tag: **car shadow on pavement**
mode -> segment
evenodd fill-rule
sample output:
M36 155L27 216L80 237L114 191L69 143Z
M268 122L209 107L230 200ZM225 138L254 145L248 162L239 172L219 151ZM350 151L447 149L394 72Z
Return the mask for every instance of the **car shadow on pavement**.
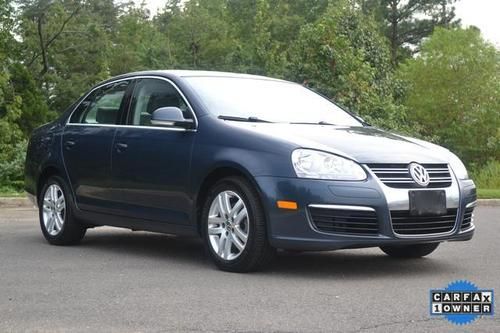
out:
M425 276L456 272L459 268L452 260L439 255L439 250L427 258L401 260L392 258L385 255L377 249L365 250L357 250L353 249L324 252L305 252L296 254L280 251L276 259L266 270L251 274L275 276L279 275L298 276L317 278L344 278L364 280L368 279L401 276ZM143 232L106 231L102 233L96 230L87 235L80 246L84 249L93 249L92 253L105 251L127 256L129 258L149 259L155 265L181 264L188 270L190 266L197 269L215 269L205 252L203 244L200 239L173 236Z
M440 275L447 272L451 273L457 271L458 267L448 260L431 255L427 258L409 259L398 259L392 258L384 254L378 249L363 250L353 249L342 250L323 252L306 252L299 254L281 254L276 262L269 271L275 274L297 275L310 278L320 278L324 277L335 278L346 278L356 280L364 280L376 278L415 276L421 276Z
M204 248L201 239L171 235L138 231L134 232L117 229L117 230L110 229L102 233L98 227L95 231L88 232L82 242L79 246L98 251L116 252L118 257L121 253L131 257L137 257L143 259L150 259L153 261L173 262L182 262L195 265L204 264L209 265L210 263L204 252Z

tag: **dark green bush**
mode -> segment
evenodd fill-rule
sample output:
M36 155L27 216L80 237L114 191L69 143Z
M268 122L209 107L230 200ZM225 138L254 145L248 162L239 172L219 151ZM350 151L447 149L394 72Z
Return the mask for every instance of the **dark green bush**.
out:
M0 160L0 184L2 188L0 192L22 191L24 183L24 166L26 151L26 141L22 141L12 146L12 150L10 153L11 158L7 159Z

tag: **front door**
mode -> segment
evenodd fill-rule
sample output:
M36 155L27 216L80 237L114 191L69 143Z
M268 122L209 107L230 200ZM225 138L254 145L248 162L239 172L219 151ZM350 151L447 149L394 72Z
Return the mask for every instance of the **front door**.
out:
M179 107L183 112L185 118L193 118L193 114L186 101L174 85L165 79L145 78L137 80L134 90L127 119L127 126L122 126L117 130L112 148L113 205L116 214L148 220L180 224L188 224L192 201L187 194L192 147L196 132L177 128L156 127L151 124L151 114L160 107Z
M112 144L116 129L126 104L126 94L131 82L130 79L109 84L95 90L83 100L73 113L64 131L62 146L65 165L75 196L77 206L83 210L107 212L110 194L109 190L111 178L111 154Z

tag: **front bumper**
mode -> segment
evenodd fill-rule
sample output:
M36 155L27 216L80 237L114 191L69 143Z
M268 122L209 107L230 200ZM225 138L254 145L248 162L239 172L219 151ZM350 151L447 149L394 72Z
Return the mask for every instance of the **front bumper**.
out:
M457 209L457 215L454 227L450 232L435 234L413 235L400 235L394 232L391 220L391 211L409 209L408 189L398 189L390 188L380 182L376 176L369 174L368 180L361 182L350 182L262 176L256 178L267 214L269 238L272 246L278 248L300 250L330 250L346 248L378 247L384 245L398 245L450 241L463 241L471 239L475 228L473 223L466 230L460 228L466 208L474 206L476 199L476 189L472 180L459 181L454 178L451 187L444 188L447 198L447 208ZM377 215L378 231L375 235L359 235L343 233L323 232L317 229L312 222L309 209L309 205L333 205L337 207L348 206L352 208L359 207L373 209ZM289 200L298 202L298 210L287 210L279 209L275 203L279 200Z

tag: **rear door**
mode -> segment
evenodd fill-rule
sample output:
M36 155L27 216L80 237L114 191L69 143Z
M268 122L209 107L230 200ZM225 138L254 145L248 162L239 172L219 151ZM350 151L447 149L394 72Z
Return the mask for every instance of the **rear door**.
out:
M113 201L116 214L148 220L178 224L188 224L191 210L192 200L187 193L189 179L190 163L195 131L178 128L155 127L151 122L151 114L160 107L179 107L183 112L185 118L194 119L194 115L187 101L175 85L166 79L158 78L139 78L135 84L126 126L122 126L116 131L112 152Z
M96 89L88 95L72 114L64 131L62 147L65 165L75 196L78 207L83 210L105 212L109 211L109 189L111 178L110 174L111 166L111 147L117 126L121 121L127 100L128 92L131 87L132 80L124 80L108 84Z

